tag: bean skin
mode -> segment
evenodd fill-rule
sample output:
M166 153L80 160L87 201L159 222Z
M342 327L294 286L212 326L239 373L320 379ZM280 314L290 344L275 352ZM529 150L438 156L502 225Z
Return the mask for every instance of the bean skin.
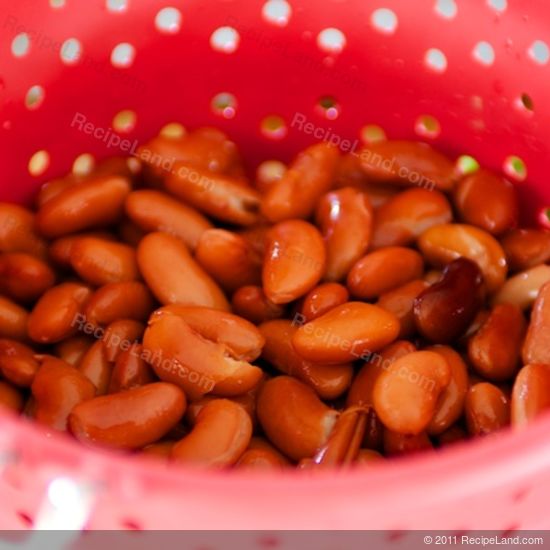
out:
M498 241L490 234L476 227L462 224L445 224L432 227L423 233L418 240L418 247L427 261L436 267L442 267L448 263L462 256L477 263L483 274L485 283L490 294L494 293L503 285L507 274L507 265L504 251Z
M425 451L433 449L433 445L428 436L425 432L416 435L396 433L384 428L383 437L383 444L385 455L394 456L413 454L421 451Z
M59 343L55 346L55 355L67 363L76 367L94 342L86 336L74 336Z
M339 153L337 148L326 143L321 143L312 146L301 153L292 163L282 178L271 187L262 200L261 212L270 222L275 223L295 218L306 219L310 218L321 196L329 190L334 180L339 158Z
M84 281L95 286L102 286L109 283L126 282L139 279L139 272L134 249L127 245L88 237L79 239L72 246L70 262L73 268Z
M517 306L510 304L503 304L495 307L486 321L474 336L468 341L468 359L478 374L492 382L500 382L512 379L519 367L522 345L526 330L526 321L521 311Z
M465 406L465 414L469 435L482 436L490 434L508 425L510 421L510 405L509 401L505 395L498 387L486 382L482 382L474 385L470 388L466 397Z
M545 364L550 364L550 283L546 283L541 289L537 298L534 304L529 325L522 352L522 357L524 365L540 363Z
M326 256L325 247L320 233L312 224L299 220L288 220L275 225L268 234L268 244L264 261L262 276L264 292L269 300L276 304L286 304L299 298L311 290L320 280L324 273L326 264Z
M92 232L81 233L65 236L58 238L51 243L49 247L49 257L58 267L65 269L71 269L71 256L74 245L83 238L92 238L101 239L105 241L114 241L115 237L113 234L106 231L90 231Z
M546 263L550 260L550 231L526 228L528 229L514 229L505 234L501 239L501 244L504 250L509 266L512 271L522 271Z
M291 464L286 457L266 441L259 438L252 438L248 447L236 464L236 468L243 469L261 471L266 471L281 470L291 466Z
M519 273L508 279L493 297L492 301L494 305L509 303L517 306L523 310L529 309L534 303L541 289L546 283L550 282L550 266L543 264Z
M149 287L153 293L162 304L177 303L191 305L200 305L228 311L229 305L221 289L203 269L195 261L182 241L168 234L158 232L148 234L141 242L138 248L137 257L140 270ZM170 266L169 269L161 269L160 266Z
M123 392L97 397L76 406L72 411L69 418L70 431L80 441L86 444L116 449L130 450L140 448L157 441L172 429L183 416L186 406L185 395L176 385L158 382Z
M91 296L93 291L87 286L79 283L63 283L48 290L37 303L29 316L28 323L28 334L33 341L40 343L57 343L75 334L78 329L78 320Z
M37 225L42 234L49 238L53 238L89 229L109 226L121 218L126 198L130 191L130 183L126 178L105 176L97 178L66 189L41 207L37 215Z
M413 280L421 278L424 268L424 261L418 252L404 247L388 247L368 254L355 263L348 275L347 282L348 289L353 297L367 300L376 299L381 295L405 284Z
M107 360L103 343L102 341L98 340L91 346L83 357L78 366L78 371L88 379L94 386L96 395L104 395L107 393L114 364Z
M129 319L121 319L110 324L107 328L102 339L105 356L108 362L115 362L120 354L124 351L128 350L132 344L136 342L142 338L145 328L143 324L137 321Z
M343 304L347 302L349 298L349 293L346 287L337 283L324 283L312 289L304 298L300 309L301 321L308 322L319 317L335 307Z
M494 235L499 235L516 226L519 218L519 208L516 190L513 184L496 174L485 169L481 169L473 174L466 177L459 182L454 190L454 202L461 218L464 222L478 227Z
M376 211L372 247L376 249L389 246L407 246L413 244L424 231L436 225L451 223L453 216L451 206L444 194L435 190L431 191L420 188L414 188L402 192L392 198Z
M0 339L0 373L11 383L20 387L30 387L39 368L39 363L36 359L34 350L27 346L16 341L7 339Z
M285 314L285 306L271 302L266 296L263 290L260 286L249 285L242 287L236 291L232 298L232 308L235 313L255 324L259 324L269 320L280 318Z
M195 426L191 432L174 446L172 452L172 458L177 461L191 464L202 467L222 468L234 465L245 451L250 441L252 434L252 424L249 416L243 408L229 400L219 399L211 402L200 412Z
M111 374L108 391L111 394L146 385L156 380L154 373L149 365L145 362L142 345L134 343L129 349L119 354Z
M367 252L371 239L373 220L373 210L367 195L359 190L347 187L329 193L323 196L319 202L316 212L317 225L320 229L325 241L327 252L327 263L324 278L328 281L340 281L344 279L353 265Z
M475 263L465 258L461 258L450 263L445 269L441 281L432 285L423 291L414 301L414 315L417 328L421 334L432 342L441 343L448 343L462 335L473 320L482 303L480 292L482 281L482 277L479 269Z
M511 400L511 421L514 426L523 426L531 422L542 413L550 409L550 365L546 364L531 364L523 367L519 372L514 383Z
M62 431L66 430L69 415L76 405L93 398L95 394L95 387L88 379L75 368L56 358L46 356L32 383L32 394L36 402L34 413L34 417L38 422L56 430Z
M371 181L409 187L418 186L420 180L427 189L437 189L441 191L451 191L455 183L454 165L448 158L424 143L404 141L380 141L369 145L359 152L362 169Z
M213 227L206 217L197 211L174 199L168 195L157 191L144 189L132 192L126 199L125 208L127 216L144 231L149 232L161 231L180 238L191 250L195 250L203 233Z
M46 257L47 249L45 241L37 234L35 226L35 217L33 213L26 209L18 205L8 203L0 202L0 252L18 252L27 253L42 259Z
M300 327L293 336L292 343L297 353L306 360L324 364L337 364L360 359L363 355L378 351L396 339L400 329L399 322L394 315L374 305L358 302L348 302L331 310L322 316Z
M19 413L23 410L24 406L24 400L22 394L15 388L9 384L5 382L0 380L0 412L4 412L5 409L9 410L15 413Z
M0 295L0 338L8 338L16 340L25 341L27 338L27 327L29 315L25 309L6 297Z
M26 253L5 253L0 256L0 291L6 294L11 298L19 302L27 303L36 300L45 292L55 284L55 274L48 264L36 257Z

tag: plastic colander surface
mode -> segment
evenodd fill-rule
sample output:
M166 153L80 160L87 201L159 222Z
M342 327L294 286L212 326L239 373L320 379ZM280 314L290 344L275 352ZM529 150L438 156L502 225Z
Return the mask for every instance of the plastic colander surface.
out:
M456 158L466 154L515 181L521 195L525 222L543 223L550 198L548 163L550 56L550 6L546 0L206 0L3 0L0 10L0 199L29 203L41 183L100 158L123 154L124 140L143 142L169 123L182 123L189 127L215 125L228 133L240 146L252 169L260 159L287 159L320 135L339 140L372 139L382 131L390 138L423 139ZM2 412L0 416L0 529L40 527L47 525L109 529L409 529L432 528L456 530L550 528L550 417L545 416L521 432L507 431L490 438L436 452L346 472L259 474L239 472L203 472L87 449L62 436L46 436L41 429Z

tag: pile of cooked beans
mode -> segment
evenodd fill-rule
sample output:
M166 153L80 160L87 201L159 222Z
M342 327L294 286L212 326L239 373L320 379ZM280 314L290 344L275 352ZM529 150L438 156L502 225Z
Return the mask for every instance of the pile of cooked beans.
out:
M452 160L425 144L402 141L379 141L347 156L325 142L303 150L288 166L275 160L262 163L251 182L234 143L218 129L201 128L177 138L159 135L140 148L135 158L108 158L86 175L69 174L40 188L34 212L15 204L0 203L0 406L32 419L49 431L65 432L85 444L212 468L284 469L365 464L391 456L439 447L494 432L508 425L525 426L550 405L550 231L518 228L518 205L514 186L499 175L482 168L464 174Z

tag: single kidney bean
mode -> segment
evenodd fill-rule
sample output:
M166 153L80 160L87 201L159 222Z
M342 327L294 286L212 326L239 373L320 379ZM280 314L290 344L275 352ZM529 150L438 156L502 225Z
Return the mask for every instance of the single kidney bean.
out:
M29 315L25 309L6 297L0 295L0 338L8 338L23 341L27 339L27 327Z
M367 251L371 238L373 219L373 210L367 195L358 189L347 187L326 194L319 201L316 212L316 221L325 241L327 253L326 271L324 277L328 281L339 281L345 278L351 268Z
M235 357L231 348L222 341L209 340L209 333L203 333L198 325L194 327L178 315L162 315L152 318L144 334L143 343L144 351L149 355L145 358L151 365L158 377L181 387L190 399L195 399L207 393L230 397L244 393L256 385L262 377L262 371L248 362Z
M175 444L172 451L172 459L202 467L222 468L234 465L245 451L249 444L252 434L252 423L249 416L243 408L229 400L223 399L217 399L207 404L198 415L196 423L192 431L180 441Z
M495 305L507 303L513 304L524 310L529 309L534 303L541 289L546 283L550 282L550 266L543 264L519 273L508 279L494 296L492 301Z
M96 290L85 307L83 321L96 326L105 326L119 319L133 319L139 321L146 321L149 315L154 310L154 301L153 297L145 285L136 281L129 282L108 284Z
M260 198L259 192L251 187L243 185L238 179L229 176L218 174L177 161L172 171L167 174L165 184L166 190L181 200L205 214L221 221L240 226L249 226L259 222Z
M281 470L291 466L289 460L274 447L265 440L257 437L253 437L250 442L247 449L236 463L236 467L241 469L267 471Z
M412 336L416 330L413 307L415 299L428 287L428 283L420 279L417 279L398 287L383 294L379 298L376 305L395 315L400 323L400 329L399 338L405 338Z
M433 449L433 445L428 435L424 432L417 434L403 434L392 431L388 429L384 429L383 434L383 446L385 454L391 456L410 454Z
M296 377L314 389L321 398L329 400L339 397L347 390L353 377L353 369L351 364L347 363L335 365L320 365L306 360L297 354L292 344L292 339L297 330L299 325L293 321L280 319L269 321L262 324L259 328L265 339L265 345L262 351L262 357L280 372Z
M0 412L3 412L4 409L10 410L14 412L19 413L23 410L24 406L24 400L22 394L15 388L9 384L5 382L0 380Z
M92 285L99 286L111 283L124 282L135 280L139 278L139 272L137 264L135 250L128 245L95 238L83 237L73 244L71 252L71 265L76 272L83 280Z
M74 336L59 343L55 346L55 355L70 365L76 367L89 349L93 344L93 340L92 340L86 336Z
M322 316L300 327L296 332L292 340L292 344L299 355L306 359L317 363L332 364L342 363L359 359L381 349L396 339L400 329L398 320L394 315L374 305L358 302L348 302L331 310Z
M106 359L110 362L115 362L120 354L125 351L129 350L133 343L141 339L145 330L145 326L141 323L137 321L129 319L121 319L110 324L106 329L102 340Z
M88 229L108 226L118 221L122 216L125 200L130 191L130 183L126 178L105 176L96 178L68 188L42 206L37 215L37 225L42 234L50 238L54 238Z
M79 319L82 315L87 303L92 295L92 291L88 286L78 283L67 282L49 289L38 301L29 316L28 323L28 334L33 341L40 343L54 343L59 342L77 333Z
M35 229L35 217L33 213L23 207L9 203L0 202L0 252L21 252L30 254L43 259L47 256L47 249L45 241L38 235Z
M7 339L0 339L0 371L5 378L14 385L21 387L29 387L32 383L40 365L35 357L35 353L33 349L16 341Z
M301 152L291 164L282 178L270 188L263 198L261 208L262 214L273 223L296 218L307 219L311 217L321 196L329 190L333 183L339 160L339 152L337 148L327 143L318 143Z
M468 372L467 366L458 353L450 347L438 345L426 348L426 351L431 351L440 354L446 361L450 368L451 376L449 383L440 395L433 418L427 428L428 435L439 435L443 433L459 419L463 411L466 395L469 387Z
M494 235L499 235L516 226L519 218L519 210L518 199L514 185L500 176L486 169L481 169L476 172L467 176L456 185L453 195L455 205L461 218L464 222L478 227Z
M385 427L395 432L412 435L418 435L426 429L434 417L438 406L438 401L451 380L451 369L446 359L440 354L428 351L418 351L406 355L395 361L377 377L373 391L373 398L375 411Z
M519 307L511 304L502 304L494 307L489 317L476 334L471 337L468 343L468 357L472 365L479 374L488 380L494 382L500 382L512 379L519 366L522 345L526 330L526 322L522 312Z
M231 313L219 311L211 308L174 304L161 308L153 313L150 319L150 323L156 321L160 318L167 315L175 315L181 318L194 330L201 334L204 338L225 346L229 349L234 358L245 361L253 361L260 356L265 340L259 329L250 322Z
M300 320L303 322L308 322L323 315L335 307L343 304L347 302L349 298L349 293L346 287L337 283L324 283L312 289L304 298L300 310Z
M26 303L34 301L38 298L55 283L55 274L51 268L42 260L32 255L25 253L5 253L0 256L0 291L6 294L11 298L17 301Z
M513 425L518 426L522 426L528 424L540 414L550 409L550 365L546 364L530 364L523 367L519 372L514 382L511 400L511 420Z
M348 275L347 282L351 295L357 298L368 300L377 298L381 295L413 280L421 278L424 268L424 262L420 254L412 249L401 247L388 247L368 254L355 263Z
M103 343L100 339L90 347L83 357L78 365L79 372L85 376L94 386L96 395L104 395L107 393L114 364L107 360Z
M545 263L550 260L550 232L542 230L528 228L526 229L514 229L505 234L501 239L501 244L504 250L509 266L512 271L521 271L529 269Z
M441 343L448 343L462 335L473 320L481 305L481 294L482 276L477 264L465 258L461 258L450 263L445 269L441 281L432 285L423 291L414 301L414 315L417 328L421 334L432 342Z
M176 200L164 193L153 190L144 189L130 193L126 200L125 207L127 216L140 228L146 232L164 232L180 238L191 250L195 250L202 234L213 227L207 218L195 210Z
M49 258L58 266L65 269L71 269L71 256L74 245L83 238L95 238L110 241L114 241L115 237L113 234L106 231L96 231L92 232L88 232L70 235L58 238L51 243L49 247Z
M470 387L467 394L465 404L465 414L468 431L470 435L479 436L487 435L496 431L508 425L510 421L510 405L509 401L503 392L496 386L487 382L481 382Z
M74 407L69 418L69 429L80 442L116 449L138 449L159 440L177 424L184 414L186 406L185 394L176 385L159 382L118 393L97 397Z
M534 304L526 337L524 343L522 353L523 362L525 365L539 363L550 364L550 283L546 283L541 289Z
M94 397L95 393L95 387L81 372L59 359L51 357L45 357L34 379L31 389L35 400L34 417L37 421L55 430L63 431L67 429L67 422L69 415L75 406Z
M359 154L362 168L367 176L373 181L411 187L416 186L444 191L452 190L455 180L454 164L445 156L424 143L408 141L381 141L367 145Z
M430 228L421 235L418 241L418 245L420 250L429 263L437 267L442 267L448 263L462 256L477 263L483 274L485 283L490 294L496 291L504 284L507 273L507 265L504 252L498 241L488 233L476 227L462 224L445 224Z
M249 242L243 237L230 231L222 229L210 229L203 232L195 251L195 259L218 283L226 291L233 292L242 286L261 284L261 277L262 257L257 253Z
M324 274L326 263L326 256L325 247L320 233L313 225L301 220L291 220L278 223L272 228L268 235L268 244L264 261L262 276L264 291L268 299L277 304L286 304L299 298L312 289L319 281Z
M413 188L400 193L388 201L376 211L372 244L374 249L390 246L405 246L413 244L422 233L433 226L450 223L453 217L451 206L444 194L435 190L429 190L421 188Z
M148 234L141 242L137 251L137 258L141 273L153 293L162 304L178 303L190 305L200 305L228 311L229 305L222 291L209 275L197 264L182 241L168 234L158 232ZM162 270L161 266L170 266Z
M244 286L235 292L232 298L232 308L235 313L253 323L258 324L270 320L279 318L283 316L285 312L285 306L271 302L266 296L262 288L258 286Z
M294 378L289 376L279 376L266 382L262 387L258 396L257 411L259 421L269 440L281 451L287 456L296 461L306 458L310 458L326 443L339 415L337 411L330 408L318 398L313 389Z
M129 349L124 351L118 355L115 365L112 371L109 384L108 393L116 393L137 387L146 385L155 381L155 376L150 366L145 362L144 358L143 347L139 344L133 343Z

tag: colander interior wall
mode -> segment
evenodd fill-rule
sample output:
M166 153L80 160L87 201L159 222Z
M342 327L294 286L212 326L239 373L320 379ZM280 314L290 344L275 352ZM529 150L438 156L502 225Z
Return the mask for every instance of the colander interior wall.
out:
M214 125L226 131L240 146L252 169L261 159L287 159L318 136L354 142L382 129L389 138L423 139L455 157L468 154L518 183L526 221L535 224L550 201L547 172L550 107L545 101L550 81L550 9L544 0L270 0L88 0L6 0L0 9L0 198L28 203L40 184L69 171L75 162L124 154L124 138L132 149L169 123L180 122L187 126ZM373 528L388 529L434 527L463 530L482 526L500 529L550 526L540 503L550 487L549 418L520 435L507 434L438 456L407 459L369 472L323 475L312 479L287 475L275 478L175 471L84 450L68 442L51 439L9 417L2 415L0 435L0 485L7 496L0 501L0 528L35 526L48 510L47 488L56 476L68 476L90 492L90 507L81 523L91 527L294 528Z

